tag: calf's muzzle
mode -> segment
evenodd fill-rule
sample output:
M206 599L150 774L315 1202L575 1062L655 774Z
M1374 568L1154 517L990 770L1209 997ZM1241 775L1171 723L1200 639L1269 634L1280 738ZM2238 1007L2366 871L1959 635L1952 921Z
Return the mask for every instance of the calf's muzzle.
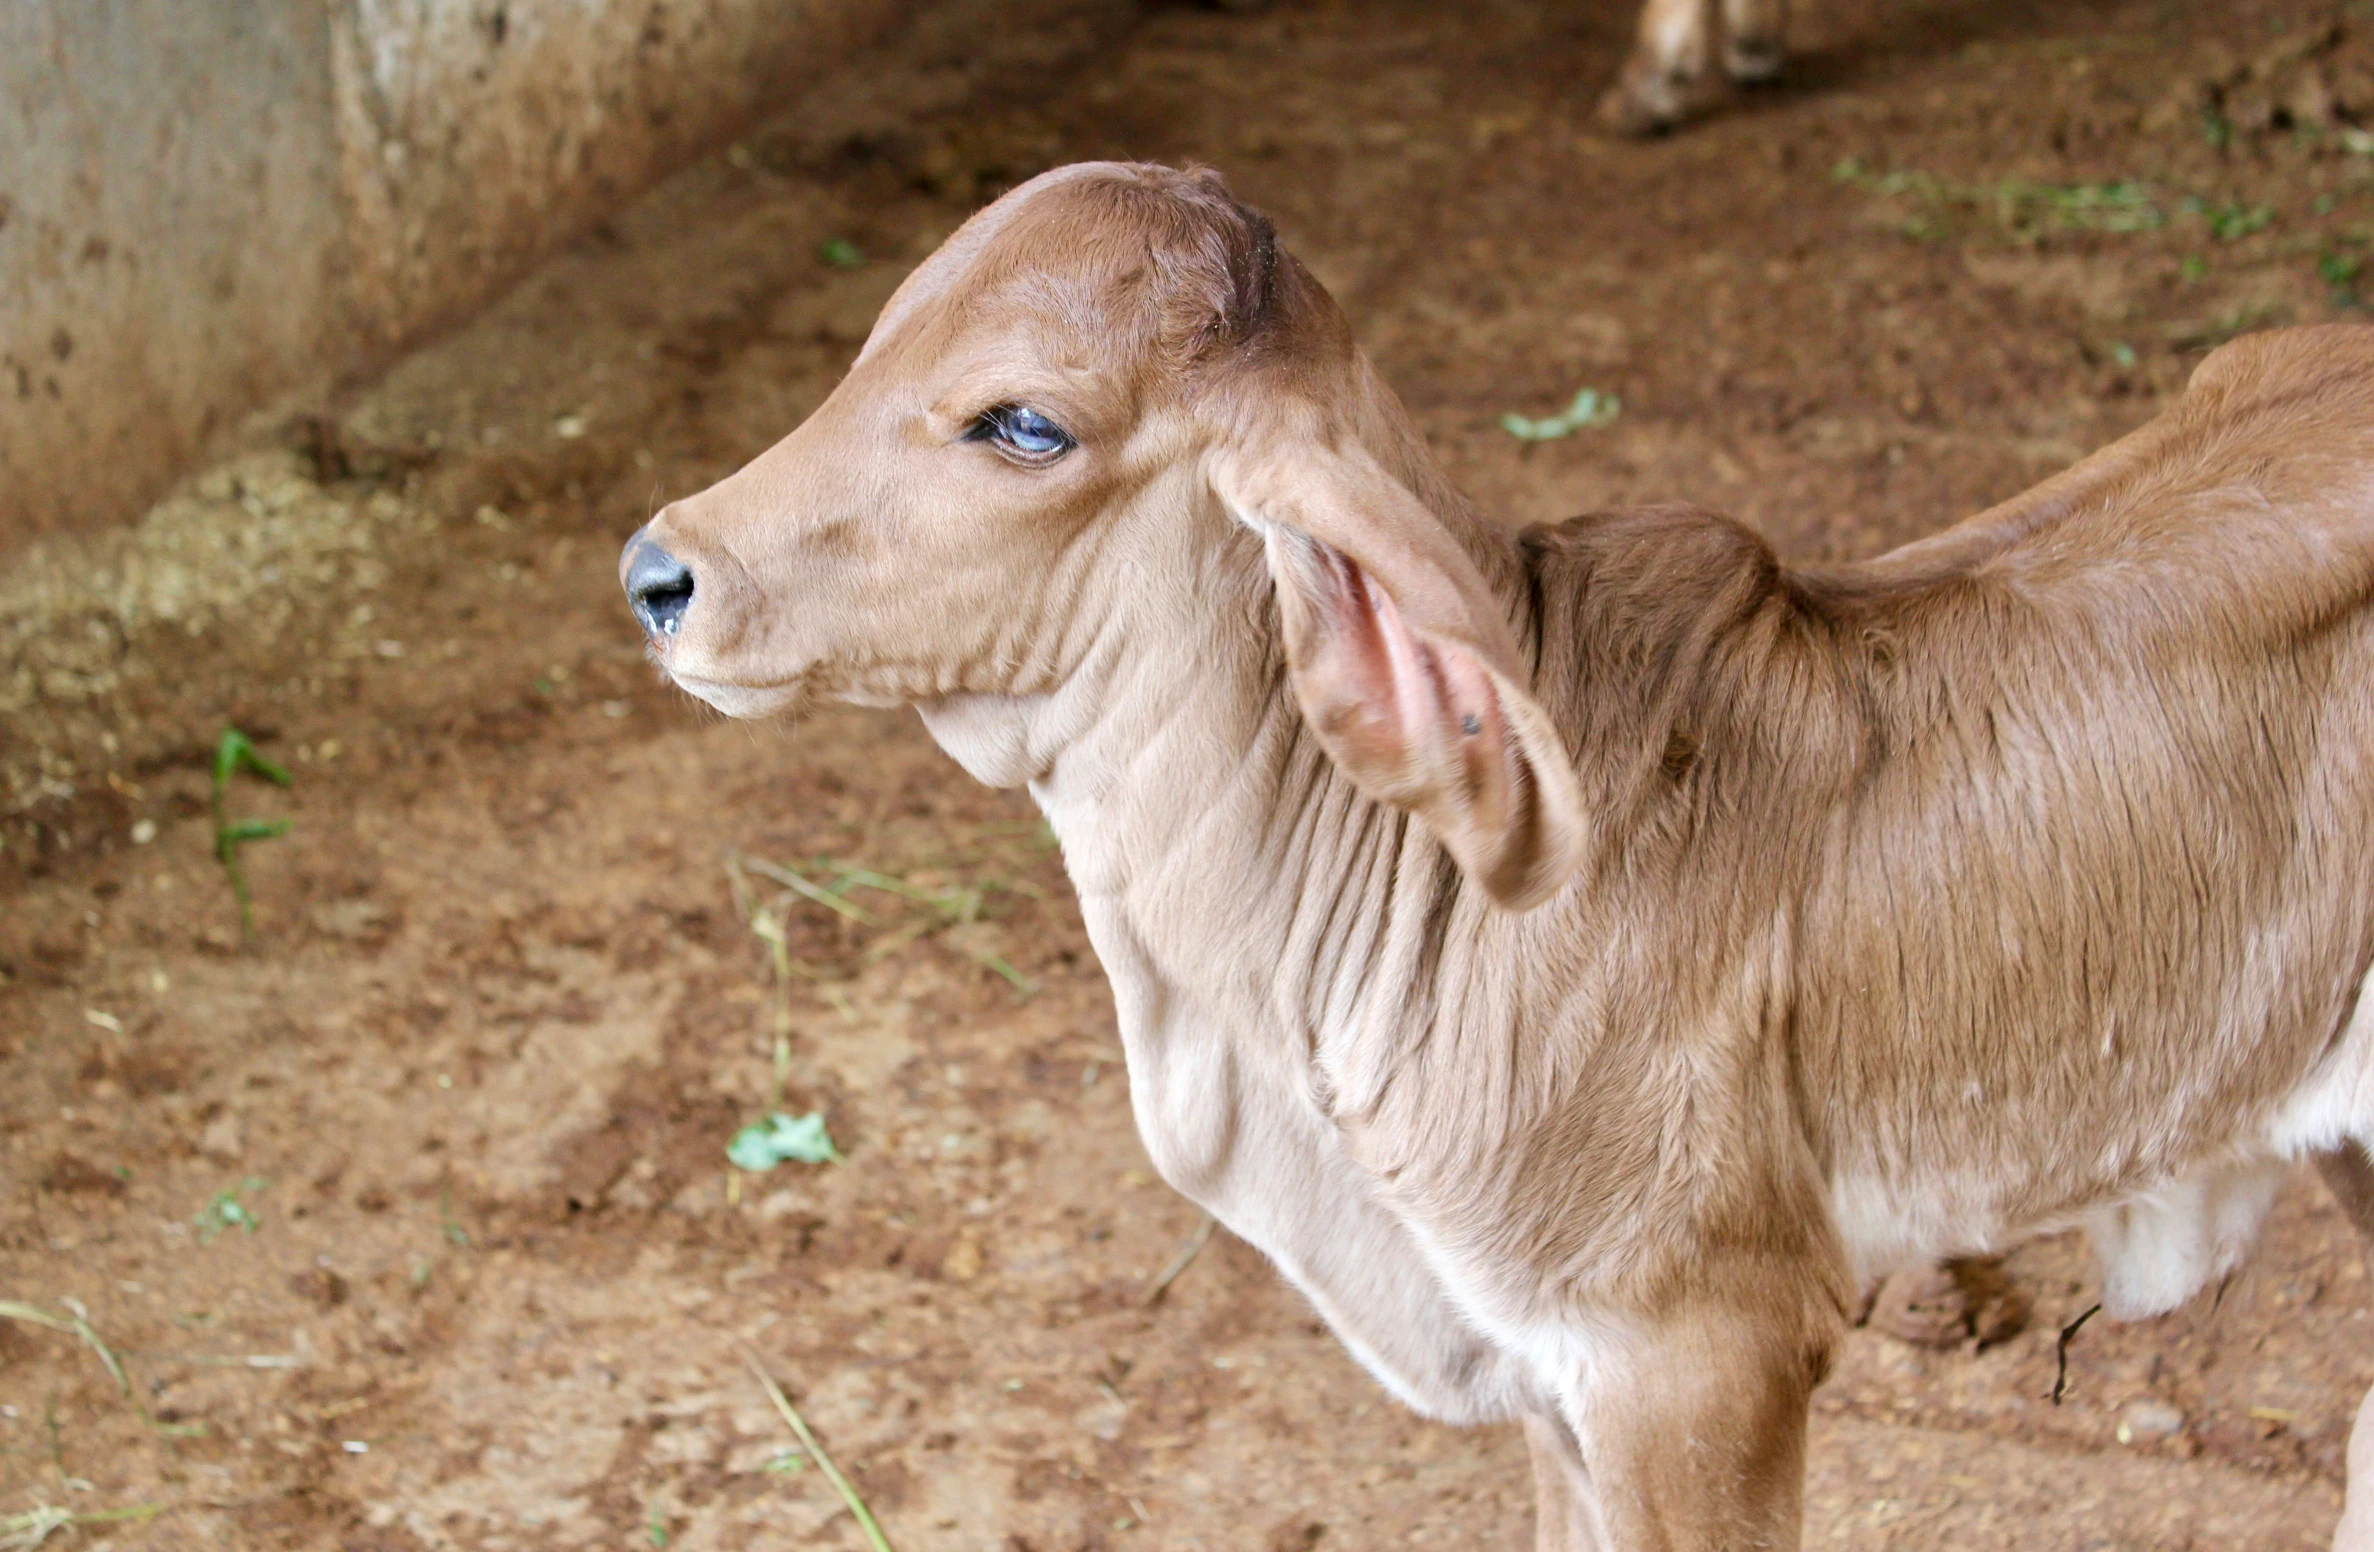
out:
M628 541L621 555L620 577L633 611L650 636L674 637L696 591L692 570L649 537L647 528L638 530Z

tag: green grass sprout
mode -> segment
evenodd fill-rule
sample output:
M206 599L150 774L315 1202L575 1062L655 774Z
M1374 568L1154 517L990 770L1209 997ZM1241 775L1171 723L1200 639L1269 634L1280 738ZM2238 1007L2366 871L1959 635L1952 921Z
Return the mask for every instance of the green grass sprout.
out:
M928 886L879 868L819 856L804 870L736 853L726 860L738 911L769 948L776 965L780 1007L779 1031L787 1036L789 1022L788 977L794 973L823 983L824 977L789 956L785 897L772 907L760 903L748 885L749 875L769 880L859 926L890 928L867 947L865 961L873 964L927 936L944 933L957 951L1010 984L1023 997L1035 995L1038 985L1003 957L966 940L961 931L982 920L990 895L1002 891L1038 898L1044 893L1026 880L1000 876L965 884ZM869 910L848 898L857 889L890 896L894 903ZM1598 424L1613 416L1613 397L1594 395ZM822 993L847 1015L837 989L825 983Z
M92 1351L126 1396L131 1396L131 1383L119 1359L94 1330L78 1304L69 1301L68 1315L56 1315L32 1305L14 1301L0 1301L0 1317L43 1327L76 1336Z
M878 919L841 896L836 890L817 885L796 872L758 859L742 859L742 865L766 878L784 885L803 897L861 925L878 925Z
M2274 222L2276 213L2272 207L2266 205L2246 206L2238 202L2212 204L2198 196L2190 196L2181 202L2179 209L2184 214L2200 216L2205 220L2213 237L2220 241L2235 241L2263 230Z
M452 1187L448 1184L441 1188L439 1202L440 1231L446 1241L457 1248L468 1249L472 1243L470 1235L454 1214L452 1203Z
M959 950L979 964L1005 980L1024 996L1030 996L1038 990L1038 985L1001 956L989 951L970 948L958 943Z
M759 1361L755 1353L745 1351L746 1361L778 1412L791 1428L808 1456L812 1458L834 1488L859 1525L873 1552L893 1552L890 1543L862 1498L824 1450L801 1415Z
M144 1504L105 1510L75 1511L44 1504L29 1511L0 1517L0 1548L8 1552L27 1552L42 1545L54 1532L75 1527L148 1521L167 1511L168 1505Z
M1949 236L1956 217L1991 216L1997 225L2020 240L2032 242L2052 232L2072 230L2127 234L2156 230L2165 224L2165 216L2144 184L2130 180L2082 184L2052 184L2020 179L1965 184L1917 170L1875 171L1851 156L1833 165L1831 179L1883 198L1908 198L1922 208L1902 224L1904 235L1926 241Z
M288 770L262 757L246 734L235 728L225 728L217 747L213 768L212 807L214 822L214 853L232 887L239 912L242 943L249 941L253 932L251 899L239 858L240 849L248 843L283 836L291 827L290 820L233 820L227 815L226 801L232 779L242 770L286 789L293 782Z
M2333 251L2321 257L2317 265L2319 277L2328 285L2333 306L2352 310L2363 305L2357 285L2365 261L2360 256Z

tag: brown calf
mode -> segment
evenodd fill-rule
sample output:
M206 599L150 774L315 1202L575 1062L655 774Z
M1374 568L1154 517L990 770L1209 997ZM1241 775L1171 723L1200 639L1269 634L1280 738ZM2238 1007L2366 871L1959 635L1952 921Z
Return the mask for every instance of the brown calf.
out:
M2359 1011L2374 944L2374 331L2330 328L2257 336L2216 353L2165 417L2019 499L1874 562L1792 571L1740 524L1687 507L1615 511L1512 537L1452 489L1325 293L1209 174L1101 164L1048 173L980 213L900 288L843 384L792 436L716 487L670 506L628 546L623 576L665 671L729 714L792 712L823 698L918 707L941 745L985 782L1028 786L1055 827L1116 1000L1142 1136L1165 1177L1271 1256L1390 1390L1438 1418L1523 1420L1536 1462L1544 1550L1796 1546L1806 1415L1861 1275L2077 1222L2092 1234L2112 1315L2168 1310L2243 1256L2288 1158L2318 1156L2365 1224L2374 1120L2374 1020ZM2374 1549L2374 1425L2360 1424L2341 1546Z

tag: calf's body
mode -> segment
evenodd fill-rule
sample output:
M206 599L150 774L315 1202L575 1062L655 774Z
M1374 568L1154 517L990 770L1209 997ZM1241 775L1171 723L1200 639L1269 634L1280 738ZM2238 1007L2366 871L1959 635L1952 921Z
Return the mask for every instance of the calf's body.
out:
M2169 1309L2245 1253L2286 1158L2319 1154L2341 1186L2374 1179L2374 1021L2356 1015L2374 943L2374 330L2294 330L2221 350L2169 415L2025 497L1872 563L1793 572L1739 524L1690 508L1628 510L1510 537L1452 491L1320 289L1208 175L1108 166L1059 170L985 211L907 282L836 395L786 442L638 535L624 565L661 662L685 686L739 715L793 709L814 696L918 705L938 741L982 780L1029 787L1054 825L1118 1006L1139 1127L1163 1176L1273 1257L1384 1384L1432 1416L1525 1422L1547 1550L1796 1545L1805 1417L1859 1275L2084 1222L2118 1316ZM2374 1547L2355 1493L2343 1544Z

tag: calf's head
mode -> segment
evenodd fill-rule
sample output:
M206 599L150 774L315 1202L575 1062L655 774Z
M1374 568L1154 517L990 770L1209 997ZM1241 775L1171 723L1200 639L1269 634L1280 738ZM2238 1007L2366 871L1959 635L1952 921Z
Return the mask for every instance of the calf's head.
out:
M1210 173L1090 163L1042 175L976 215L898 289L844 381L793 434L714 488L670 505L628 542L620 573L658 664L684 688L733 716L792 710L820 697L884 706L1041 695L1060 689L1089 652L1150 615L1132 605L1161 589L1191 598L1240 529L1258 536L1291 686L1309 725L1338 767L1369 796L1418 814L1470 875L1503 904L1529 907L1553 894L1580 862L1584 824L1564 745L1531 694L1504 603L1449 525L1392 472L1418 445L1324 292ZM1184 651L1177 640L1144 639L1123 650Z

